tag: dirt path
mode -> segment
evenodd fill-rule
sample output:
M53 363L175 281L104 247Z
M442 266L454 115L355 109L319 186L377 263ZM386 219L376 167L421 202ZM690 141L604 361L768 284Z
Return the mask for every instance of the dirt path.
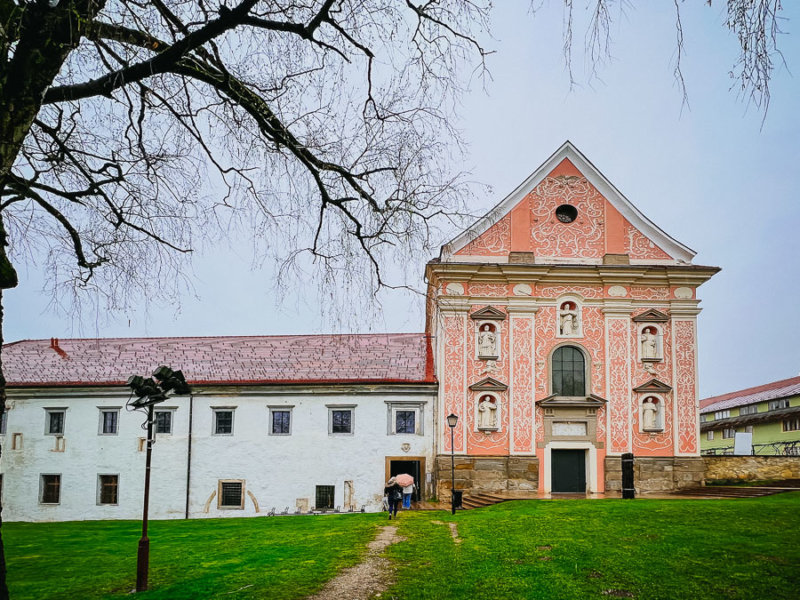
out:
M397 535L397 526L388 525L383 527L376 537L368 546L368 553L364 560L359 564L344 570L327 584L318 594L311 596L306 600L367 600L376 594L386 589L392 583L393 575L390 562L379 555L390 545L406 539Z

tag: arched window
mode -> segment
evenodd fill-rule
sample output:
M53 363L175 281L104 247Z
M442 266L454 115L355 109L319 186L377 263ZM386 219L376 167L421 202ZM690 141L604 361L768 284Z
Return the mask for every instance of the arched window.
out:
M552 357L552 393L561 396L585 396L585 360L583 354L579 349L572 346L563 346L556 349Z

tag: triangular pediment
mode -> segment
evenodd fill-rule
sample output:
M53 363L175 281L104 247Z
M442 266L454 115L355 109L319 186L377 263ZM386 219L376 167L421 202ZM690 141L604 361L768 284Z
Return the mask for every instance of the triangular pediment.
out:
M636 316L631 319L635 322L669 322L669 316L662 312L655 309L650 309Z
M553 394L534 403L542 407L600 407L604 406L608 401L594 394L586 396L581 396L573 397Z
M505 313L498 309L491 306L487 306L474 312L469 317L474 320L505 320L507 316Z
M695 253L663 231L639 211L571 142L567 141L558 150L487 214L458 236L442 247L439 259L443 262L509 262L509 255L524 253L534 256L537 264L552 262L602 263L604 256L628 256L630 261L665 263L690 263ZM564 236L559 235L559 228L564 228Z
M666 393L672 391L672 387L654 378L632 390L635 392L640 393Z
M470 391L476 391L501 392L508 389L507 385L491 377L486 377L478 382L469 386Z

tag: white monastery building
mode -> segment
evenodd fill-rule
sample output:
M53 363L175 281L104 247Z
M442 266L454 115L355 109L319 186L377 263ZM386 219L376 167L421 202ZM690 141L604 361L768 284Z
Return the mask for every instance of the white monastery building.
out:
M429 296L425 334L396 334L127 339L25 340L3 345L3 362L8 385L7 413L0 425L3 519L28 521L139 518L142 504L146 438L144 413L126 410L132 391L124 385L130 374L149 376L160 364L182 370L193 391L189 396L174 395L156 406L150 515L155 518L200 518L320 510L381 510L383 484L389 476L407 471L418 481L418 497L450 498L452 457L455 462L455 487L467 494L490 491L533 496L566 492L615 494L621 489L621 455L635 456L635 485L639 492L670 490L700 483L704 474L699 444L697 368L697 288L719 270L690 263L695 253L665 233L642 214L568 141L492 211L445 246L426 268ZM459 417L453 431L446 423L450 413Z

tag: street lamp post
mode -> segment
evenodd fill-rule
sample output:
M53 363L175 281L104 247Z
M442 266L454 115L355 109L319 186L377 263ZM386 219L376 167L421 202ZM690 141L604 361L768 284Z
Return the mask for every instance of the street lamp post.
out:
M455 514L456 509L455 496L454 458L454 430L458 421L458 416L452 413L446 417L447 423L450 428L451 434L451 514Z
M133 391L137 399L128 401L129 406L134 410L145 410L147 415L147 435L142 527L142 535L138 543L137 560L136 592L148 590L149 553L148 520L152 445L154 441L153 429L154 417L154 405L167 399L169 393L180 395L191 394L190 390L181 371L174 371L168 367L162 365L153 374L153 378L144 378L135 374L128 379L127 384Z

